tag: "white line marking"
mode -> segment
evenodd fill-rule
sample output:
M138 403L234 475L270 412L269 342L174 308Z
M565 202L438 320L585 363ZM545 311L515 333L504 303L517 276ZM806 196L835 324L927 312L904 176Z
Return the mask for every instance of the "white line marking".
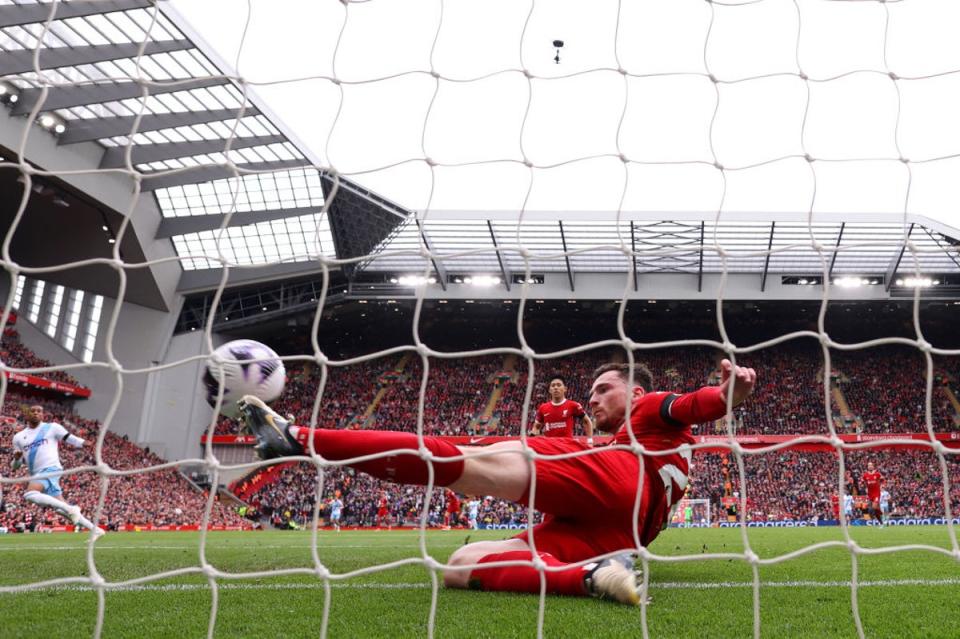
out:
M323 583L233 583L222 579L217 582L221 590L312 590L324 588ZM753 582L744 581L740 582L651 582L651 592L660 589L683 590L709 590L725 588L752 588ZM960 578L946 578L944 579L905 579L860 581L857 587L943 586L948 585L960 585ZM183 592L209 590L207 583L190 583L188 584L151 584L106 588L107 592L165 591ZM430 583L385 583L381 582L359 583L346 583L333 582L329 585L333 589L364 589L381 590L404 589L423 589L430 588ZM834 587L851 588L851 581L808 581L761 582L761 588L793 588ZM94 587L85 585L69 585L65 586L52 586L28 591L91 591ZM0 591L0 594L14 594Z
M960 578L945 578L943 579L905 579L883 580L858 580L858 587L884 587L919 586L960 585ZM704 590L728 588L753 588L753 582L749 581L742 582L667 582L651 582L651 591L659 588L668 589L689 589ZM849 580L826 581L806 580L799 580L795 581L771 582L760 581L761 588L795 588L818 587L853 587Z
M96 545L96 551L117 549L122 550L160 550L199 549L199 543L190 545L122 545L105 545L101 542ZM87 547L86 542L75 546L47 546L31 544L22 544L0 545L0 551L11 550L64 551L81 550L86 551ZM240 550L263 549L308 549L312 547L308 544L286 545L258 545L252 548L241 544L233 545L212 545L208 543L206 547L209 550L223 550L236 549ZM386 545L382 546L367 544L318 544L318 549L360 548L367 549L385 548L391 550L396 549L396 545ZM428 548L459 547L463 543L435 543L429 542Z

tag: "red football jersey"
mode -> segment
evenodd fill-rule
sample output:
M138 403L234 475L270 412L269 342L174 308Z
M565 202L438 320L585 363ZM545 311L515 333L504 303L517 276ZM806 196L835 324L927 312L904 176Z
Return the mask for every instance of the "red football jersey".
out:
M558 405L550 401L542 403L537 411L537 421L543 424L541 432L546 437L573 437L575 420L584 416L585 412L581 403L567 399Z
M862 477L863 480L866 485L868 496L873 500L879 499L880 489L883 479L881 474L878 470L871 472L865 472Z
M458 497L452 491L448 491L446 498L446 508L447 512L454 513L459 512L460 508L460 503Z
M670 406L679 396L668 392L651 392L644 395L632 404L630 418L633 432L638 442L649 450L664 450L695 442L690 425L670 417ZM644 463L648 474L657 473L663 483L666 510L660 513L666 522L671 507L683 498L688 481L692 451L688 450L661 456L644 456ZM630 437L625 423L613 437L616 444L630 444Z

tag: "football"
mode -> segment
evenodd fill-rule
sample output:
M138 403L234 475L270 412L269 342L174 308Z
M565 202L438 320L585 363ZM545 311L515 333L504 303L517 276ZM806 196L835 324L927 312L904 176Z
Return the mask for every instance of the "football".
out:
M223 397L219 413L230 418L236 418L240 412L236 402L244 395L253 395L266 402L273 401L281 395L285 382L285 368L281 359L270 347L253 340L236 340L224 344L217 348L207 362L203 382L207 403L215 408L222 383Z

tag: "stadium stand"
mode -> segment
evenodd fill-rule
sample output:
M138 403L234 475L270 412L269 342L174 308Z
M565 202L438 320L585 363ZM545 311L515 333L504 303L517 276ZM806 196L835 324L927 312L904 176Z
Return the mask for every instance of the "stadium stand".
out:
M924 361L914 348L890 346L862 351L831 352L834 386L850 413L846 417L834 394L830 399L837 433L924 433ZM512 358L491 356L468 361L432 360L424 410L424 433L446 435L519 435L528 372L514 369ZM828 434L824 413L822 350L818 342L804 338L744 355L741 360L763 372L762 381L750 402L735 412L733 422L736 435L777 435ZM832 452L786 452L746 457L750 520L833 519L831 496L836 493L837 458ZM935 456L922 450L871 451L870 456L890 479L894 516L942 517L941 480ZM381 389L387 390L369 421L352 427L415 430L420 379L419 361L414 357L402 374L386 382L369 372L344 376L341 385L327 389L344 395L325 395L324 404L334 409L357 396L370 397ZM377 496L386 491L394 521L414 524L410 503L422 503L422 493L365 478L358 480L331 469L325 482L324 500L340 489L345 500L344 525L374 525ZM317 477L312 466L292 466L259 486L250 502L278 521L308 522L311 518ZM714 381L719 353L700 346L681 349L641 351L635 358L651 367L658 387L683 392ZM545 398L549 376L560 374L567 380L569 397L587 404L592 369L623 354L615 350L599 350L537 363L531 410ZM740 491L739 477L730 472L730 456L699 452L694 459L690 498L709 498L716 512L722 512ZM934 431L956 432L958 416L944 391L947 383L933 386ZM514 505L485 499L480 520L516 522L526 514ZM858 472L865 468L867 453L849 453L847 491L858 497L857 508L864 507ZM489 424L474 425L490 389L503 385ZM289 387L278 405L290 407L307 400L292 394L314 392L317 385L300 383ZM936 360L938 380L951 379L953 359ZM727 434L723 421L699 426L699 435ZM429 521L436 524L442 498L437 495ZM345 426L343 414L338 421L327 415L327 422ZM893 386L888 381L892 374L905 381ZM958 464L951 461L951 473L958 474ZM890 361L898 362L898 370L890 371ZM356 491L347 490L353 481Z
M49 367L55 364L38 356L21 342L17 329L7 327L3 332L2 338L0 338L0 357L8 367L24 369ZM63 371L54 370L44 372L40 376L47 379L77 386L81 385L74 377Z
M343 526L372 527L377 525L378 501L386 494L392 525L418 526L424 503L425 490L378 481L364 474L355 473L350 469L328 469L324 475L322 503L327 504L338 493L345 505L342 518ZM312 520L317 488L316 470L312 465L299 464L284 468L270 483L265 484L249 496L249 503L277 528L295 528L309 525ZM487 497L481 500L478 520L486 525L495 525L521 527L527 523L527 509L509 501ZM445 502L442 489L433 489L427 523L431 527L442 527ZM328 522L323 508L320 513L321 524ZM459 525L465 526L467 522L464 515ZM465 499L460 506L465 508Z

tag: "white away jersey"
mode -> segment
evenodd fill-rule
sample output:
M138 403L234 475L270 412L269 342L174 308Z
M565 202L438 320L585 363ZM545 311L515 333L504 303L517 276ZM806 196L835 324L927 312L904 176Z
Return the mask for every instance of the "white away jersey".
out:
M59 456L59 442L68 435L68 431L58 423L41 422L36 428L25 428L14 435L13 441L14 449L22 453L31 475L37 473L43 469L52 467L63 468Z

